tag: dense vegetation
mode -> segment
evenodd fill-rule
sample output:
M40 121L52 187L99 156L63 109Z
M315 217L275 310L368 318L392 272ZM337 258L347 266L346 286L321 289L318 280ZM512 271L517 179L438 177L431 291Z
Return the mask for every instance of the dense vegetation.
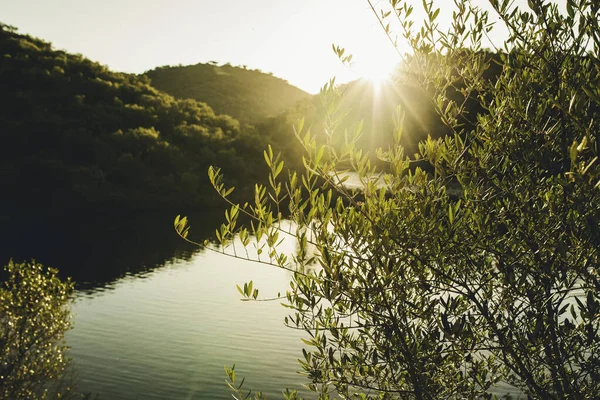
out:
M204 64L200 63L195 65L185 66L168 66L156 68L145 73L151 80L153 86L178 98L189 98L208 103L217 113L230 115L245 124L255 124L268 117L274 116L294 105L299 101L308 98L309 94L291 85L284 80L262 72L244 67L236 67L229 64L218 66L214 63Z
M0 199L4 215L16 210L31 210L60 213L63 209L149 209L211 206L218 203L205 174L209 165L221 166L225 175L238 189L239 200L247 196L253 182L263 179L262 149L270 142L276 152L280 150L290 169L302 170L303 149L295 138L292 126L301 116L317 132L323 132L327 119L319 96L310 96L282 80L260 72L226 65L200 64L194 66L157 68L141 76L112 72L105 67L82 57L53 49L49 43L18 33L11 27L0 24L0 80L3 90L0 100L0 123L4 151L0 160L0 184L9 192L21 194L19 200L8 195ZM341 129L351 129L360 120L364 120L364 134L357 144L370 151L393 144L393 112L398 104L406 105L405 135L402 141L409 155L417 151L417 142L431 135L438 137L446 132L422 90L411 82L388 84L378 87L363 80L339 87L347 100L343 108L349 115ZM212 107L255 124L243 126L230 116L214 114ZM191 99L175 98L156 89L153 84L179 97L204 98L209 105ZM327 140L324 133L317 138L322 144Z
M236 120L228 116L215 114L208 105L191 100L176 99L152 87L147 77L112 72L105 67L83 57L56 50L48 43L16 32L15 28L0 24L0 87L0 123L2 146L0 161L0 184L5 194L0 200L3 214L13 210L60 211L69 208L119 207L127 209L172 208L186 206L202 207L214 204L214 196L208 186L206 172L209 165L218 165L237 182L253 181L259 177L264 141L252 131L243 131Z
M482 39L494 28L489 13L472 7L469 1L454 1L453 22L447 31L441 30L432 2L422 2L425 18L422 29L414 29L413 7L402 1L390 0L387 5L368 1L390 40L405 39L413 51L404 66L429 101L449 135L419 142L418 157L430 164L428 169L415 167L402 141L406 132L400 123L395 130L394 144L377 152L386 169L370 163L371 158L361 147L361 129L347 132L339 88L331 85L324 90L326 139L309 132L301 121L297 125L308 159L305 173L284 178L280 160L268 153L269 185L257 188L254 205L233 204L216 238L230 252L295 273L285 297L290 313L284 323L306 333L300 362L312 390L323 400L333 398L387 399L494 398L500 383L531 399L594 399L600 396L600 137L600 4L592 0L567 0L564 14L553 1L531 0L525 8L506 0L489 0L509 36L497 57L481 51ZM365 185L361 199L339 182L339 172L350 165ZM231 388L238 397L250 396L231 368L227 370ZM282 199L289 199L288 209L295 223L289 229L280 223ZM294 254L283 254L277 244L288 236L298 244ZM251 282L238 289L249 300L263 300ZM188 220L177 217L174 225L185 239L189 236ZM221 175L210 173L217 191L227 199ZM254 219L247 227L236 221L241 214ZM287 392L284 398L297 399L296 392ZM449 183L459 186L457 191L448 191Z
M64 335L71 325L71 319L69 306L72 285L69 281L63 282L57 276L57 271L34 262L22 263L15 263L11 261L3 268L7 278L0 282L0 399L21 400L66 399L73 395L73 387L64 374L68 359L65 353L67 348L63 341Z

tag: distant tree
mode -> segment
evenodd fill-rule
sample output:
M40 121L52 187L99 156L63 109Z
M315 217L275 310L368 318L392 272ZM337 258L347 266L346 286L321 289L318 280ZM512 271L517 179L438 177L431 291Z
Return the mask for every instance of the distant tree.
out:
M0 29L5 30L9 32L16 32L17 30L18 29L14 26L6 24L0 22Z
M413 52L404 59L404 74L425 90L449 134L442 138L429 138L418 144L418 158L431 166L428 170L415 167L400 144L403 133L402 112L396 114L395 144L376 152L388 167L382 172L357 145L362 128L340 130L341 93L332 81L321 94L327 111L325 142L299 122L295 130L305 149L306 173L284 177L283 164L270 147L264 154L270 173L268 186L257 185L253 204L233 204L217 234L218 243L232 255L258 254L254 260L294 272L285 298L290 311L285 324L306 333L300 365L320 398L394 399L491 398L497 383L504 382L533 399L600 399L600 75L599 1L566 0L566 15L552 1L528 0L529 8L519 8L507 0L489 2L510 36L494 61L481 50L483 38L493 29L489 15L466 1L456 0L449 31L441 31L437 19L441 10L424 0L425 23L417 29L410 18L414 8L404 1L392 0L381 11L368 1L392 44L405 38ZM229 193L218 170L210 169L208 177L225 200ZM287 235L298 242L295 254L284 254L277 245ZM363 187L358 193L342 183L355 171ZM261 299L258 289L249 283L239 289L247 299ZM248 395L229 368L230 383L237 397ZM189 237L187 219L177 218L174 225L183 237ZM472 100L482 107L476 116L469 115L466 104ZM485 76L492 63L500 64L495 80ZM344 63L351 60L340 47L336 51ZM250 226L240 224L239 215L253 219ZM290 229L281 223L285 217L294 220Z
M40 264L34 262L17 264L10 261L5 268L6 278L0 286L0 399L13 400L64 399L74 393L69 381L65 379L64 372L68 362L65 352L67 348L63 341L64 334L71 326L70 311L69 307L73 286L69 281L63 282L58 278L56 270L44 267Z

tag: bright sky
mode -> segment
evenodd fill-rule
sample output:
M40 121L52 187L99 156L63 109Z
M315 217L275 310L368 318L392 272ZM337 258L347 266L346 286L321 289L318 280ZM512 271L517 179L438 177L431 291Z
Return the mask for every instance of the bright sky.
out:
M116 71L140 73L161 65L191 64L212 61L242 65L272 73L313 94L334 75L340 83L358 78L359 71L394 64L399 60L383 33L365 0L60 0L0 0L0 22L15 26L22 32L52 42L55 48L81 54ZM354 55L356 66L352 71L341 65L331 48L332 43L344 47ZM441 6L440 21L447 21L451 14L451 0L437 0L437 5ZM420 8L421 0L406 0L415 3L415 10ZM474 4L483 4L485 0L474 0ZM516 0L516 4L526 4L526 0ZM373 1L383 4L385 0Z

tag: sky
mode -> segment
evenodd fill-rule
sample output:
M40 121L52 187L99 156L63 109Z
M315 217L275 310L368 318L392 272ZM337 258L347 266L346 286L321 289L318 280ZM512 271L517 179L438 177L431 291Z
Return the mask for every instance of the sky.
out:
M17 27L19 31L52 42L55 48L78 53L120 72L140 73L158 66L182 64L186 65L212 61L241 65L271 73L310 93L315 93L333 76L340 82L352 80L372 70L396 64L400 59L386 38L366 0L58 0L0 0L0 22ZM351 68L342 65L331 48L332 43L345 48L354 55L355 65ZM439 19L442 24L449 21L451 14L451 0L436 0L441 9ZM501 42L503 31L499 30L493 38ZM413 0L416 10L420 8L421 0ZM484 4L485 0L474 0L474 4ZM384 4L384 0L374 0L374 4ZM527 0L516 0L516 4L524 4Z

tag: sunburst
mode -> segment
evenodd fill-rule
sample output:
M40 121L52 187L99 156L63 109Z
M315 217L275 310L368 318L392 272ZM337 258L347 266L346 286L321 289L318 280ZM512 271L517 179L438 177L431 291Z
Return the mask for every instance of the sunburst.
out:
M358 74L363 78L368 80L375 85L381 85L390 81L393 75L396 63L392 60L381 58L370 58L368 59L362 60L362 62L356 64L355 69Z

